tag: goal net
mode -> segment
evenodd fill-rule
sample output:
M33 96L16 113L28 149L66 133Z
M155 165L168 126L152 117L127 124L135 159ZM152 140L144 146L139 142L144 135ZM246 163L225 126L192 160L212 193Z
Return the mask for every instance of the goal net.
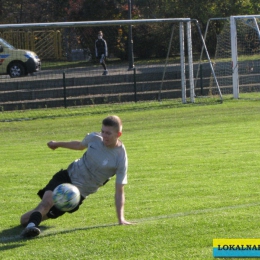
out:
M260 18L259 14L254 16L233 16L229 18L222 18L210 19L208 22L205 38L209 38L209 36L215 34L216 38L216 43L215 54L213 62L214 69L221 91L225 98L251 98L256 99L260 98L260 31L259 33ZM217 89L214 81L211 80L210 90L213 94Z

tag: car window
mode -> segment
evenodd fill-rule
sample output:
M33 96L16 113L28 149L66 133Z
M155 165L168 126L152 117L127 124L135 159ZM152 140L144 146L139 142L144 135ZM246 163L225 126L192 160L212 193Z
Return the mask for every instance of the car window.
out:
M5 39L0 38L0 45L2 45L2 44L6 46L11 49L15 49L15 47L11 45L11 44L4 40Z

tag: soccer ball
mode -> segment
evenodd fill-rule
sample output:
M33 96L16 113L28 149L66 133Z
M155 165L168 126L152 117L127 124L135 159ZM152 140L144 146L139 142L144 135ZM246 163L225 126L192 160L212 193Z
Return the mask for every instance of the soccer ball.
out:
M61 184L54 189L53 194L53 200L55 207L64 212L73 210L78 204L80 200L80 193L77 187L69 183L63 183L65 184Z

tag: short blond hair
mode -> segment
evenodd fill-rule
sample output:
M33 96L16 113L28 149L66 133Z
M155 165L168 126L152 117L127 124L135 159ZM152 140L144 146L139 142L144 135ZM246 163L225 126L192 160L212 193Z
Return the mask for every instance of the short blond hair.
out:
M103 118L102 124L105 126L110 126L114 127L117 132L122 132L122 123L121 119L117 116L116 115L113 115L109 116L104 119Z

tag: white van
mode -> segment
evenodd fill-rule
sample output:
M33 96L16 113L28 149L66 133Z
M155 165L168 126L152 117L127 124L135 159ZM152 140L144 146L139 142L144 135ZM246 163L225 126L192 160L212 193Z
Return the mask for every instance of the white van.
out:
M38 56L34 52L26 50L18 49L16 49L16 48L6 41L4 39L0 38L0 75L10 75L11 78L18 77L26 76L29 74L39 71L41 68L41 62Z

